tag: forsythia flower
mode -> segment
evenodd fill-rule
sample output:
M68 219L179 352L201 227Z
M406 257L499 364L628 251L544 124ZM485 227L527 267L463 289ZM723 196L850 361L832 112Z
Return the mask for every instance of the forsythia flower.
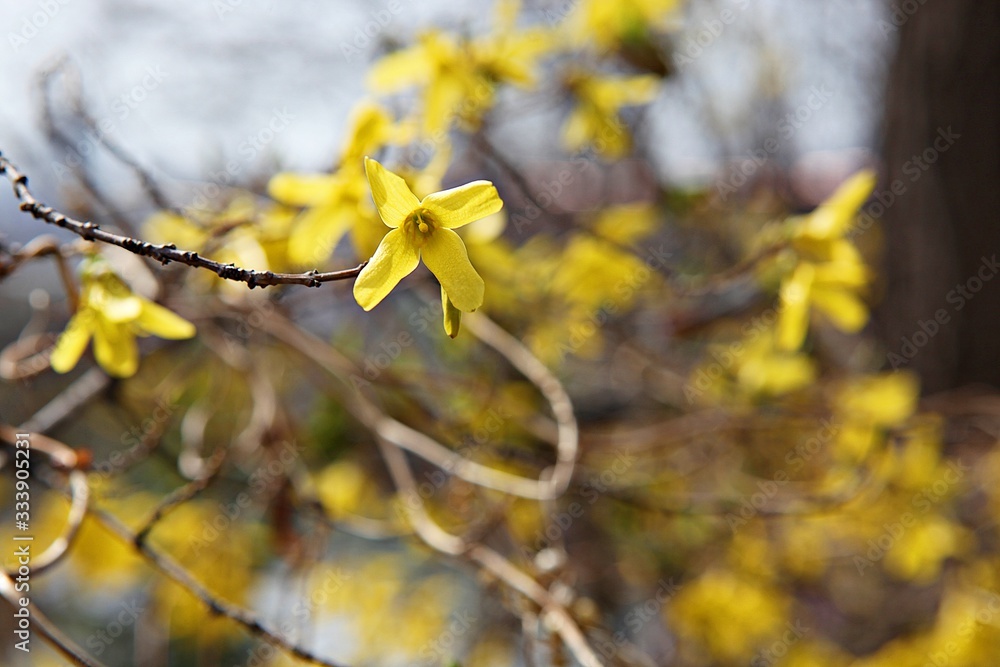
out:
M454 229L499 211L503 204L491 182L477 181L455 188L431 194L419 201L401 177L388 171L376 161L366 157L365 167L375 204L382 220L391 230L383 238L373 257L357 278L353 291L357 302L367 311L375 307L402 279L416 268L421 258L441 284L447 332L453 337L457 334L459 311L470 312L482 306L485 287L482 279L472 266L463 242Z
M856 174L839 187L833 195L805 218L796 221L797 228L792 237L792 245L800 254L800 261L789 277L783 281L780 290L782 310L778 325L780 347L787 350L798 349L805 338L811 305L821 311L840 329L852 333L861 329L868 320L868 309L855 293L868 283L868 272L858 251L852 243L844 237L859 208L874 188L875 175L866 170Z
M128 377L136 373L139 357L135 337L153 335L169 339L181 339L193 337L196 329L192 324L166 309L131 292L121 279L102 263L92 262L84 271L80 306L60 337L50 358L51 367L57 372L65 374L75 366L93 335L96 360L108 374L115 377Z
M648 103L657 96L659 79L651 75L644 75L628 77L601 77L581 72L573 72L567 78L566 85L578 102L564 125L562 136L564 145L569 151L578 151L590 146L599 154L610 159L622 158L631 148L631 138L619 115L620 107Z
M440 31L429 31L420 35L417 44L387 55L375 64L369 75L369 85L378 92L395 92L417 85L423 87L423 129L429 136L445 130L456 116L476 127L483 113L493 106L497 84L507 83L528 89L535 84L535 69L541 56L554 47L551 31L539 28L516 31L514 25L521 3L503 0L497 6L497 31L492 34L469 40L461 40Z
M680 9L680 0L618 0L611 2L604 0L584 0L579 5L575 17L576 21L570 24L575 35L582 42L592 42L602 49L615 49L623 45L650 41L650 34L663 26L664 20Z
M360 256L367 256L374 251L384 232L367 200L364 178L359 168L362 158L387 144L404 142L410 138L409 127L395 123L387 111L375 104L366 101L355 110L339 167L333 174L302 174L286 172L276 174L268 183L268 192L276 200L288 205L304 208L288 239L288 256L293 263L300 266L317 266L329 255L345 233L350 230L355 248Z

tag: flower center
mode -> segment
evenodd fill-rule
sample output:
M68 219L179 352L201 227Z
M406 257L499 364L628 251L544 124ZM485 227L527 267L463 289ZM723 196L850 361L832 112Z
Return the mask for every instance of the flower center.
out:
M422 208L418 208L408 215L403 224L404 230L407 235L418 248L424 245L437 226L437 224L430 212Z

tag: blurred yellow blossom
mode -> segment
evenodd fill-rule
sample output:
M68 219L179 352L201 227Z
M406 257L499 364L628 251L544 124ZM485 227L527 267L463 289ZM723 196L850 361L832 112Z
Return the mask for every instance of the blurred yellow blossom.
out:
M800 348L808 331L810 310L814 307L825 315L835 326L849 333L858 332L868 321L868 309L856 294L868 284L869 272L856 248L845 236L859 208L870 194L875 184L874 173L863 170L850 178L809 215L789 220L793 228L791 245L799 254L799 262L781 284L780 293L779 346L788 350Z
M447 129L456 114L475 128L483 112L493 106L496 83L508 83L524 87L534 85L536 60L553 46L549 30L536 28L517 31L513 28L520 2L502 0L498 3L497 32L487 36L465 40L434 30L421 33L415 45L389 54L376 63L369 74L369 85L378 92L393 92L416 86L423 87L423 130L428 135L436 135Z
M356 252L361 257L371 256L386 230L380 223L367 195L367 185L362 168L364 156L379 150L386 144L404 142L413 135L408 126L396 124L383 108L367 101L355 110L339 166L332 174L301 174L285 172L274 175L268 185L268 192L274 199L287 205L303 208L288 239L288 257L297 266L318 266L333 250L344 234L350 231Z
M770 585L728 570L710 569L693 581L682 586L669 607L669 615L682 643L696 645L709 653L708 662L721 662L737 661L752 655L782 629L787 617L787 601L781 591Z
M652 34L666 27L666 21L675 14L682 4L680 0L621 0L614 2L603 0L581 0L567 26L575 43L592 44L603 50L615 50L622 46L648 42Z
M88 259L83 269L80 305L58 340L50 358L51 367L57 372L65 373L74 368L92 337L95 357L102 368L112 377L130 377L137 371L139 358L135 337L153 335L169 339L185 339L195 335L195 326L163 307L133 293L102 259Z
M589 147L605 158L620 159L631 150L631 137L619 114L622 107L644 104L653 100L659 92L659 79L651 74L625 77L612 75L602 76L574 68L566 77L566 86L576 103L564 125L562 135L563 144L568 151L577 152Z

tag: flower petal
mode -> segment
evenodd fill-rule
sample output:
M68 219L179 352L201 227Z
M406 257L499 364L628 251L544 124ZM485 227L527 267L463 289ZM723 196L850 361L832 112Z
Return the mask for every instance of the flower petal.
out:
M442 228L436 230L430 235L422 249L422 256L425 264L437 278L453 304L461 311L470 312L482 306L485 289L484 282L470 263L465 245L456 232Z
M49 358L50 364L53 370L58 373L66 373L76 366L90 339L94 322L94 313L89 310L81 310L71 318L66 328L58 339L55 347Z
M353 290L356 301L366 311L371 310L406 276L415 269L419 261L419 252L408 240L402 230L394 229L383 238L374 255L356 279Z
M337 176L329 174L302 174L283 172L275 175L270 179L267 188L269 194L276 200L286 204L297 206L315 206L329 199L335 194Z
M799 348L805 338L808 327L809 315L809 302L814 276L814 270L812 264L804 263L798 266L789 279L782 284L780 294L781 311L777 327L777 346L783 350L795 350Z
M401 177L387 170L378 161L365 157L365 164L366 173L372 193L372 197L381 218L386 225L393 228L399 227L410 213L419 207L420 203Z
M151 301L144 301L141 314L135 323L145 332L166 339L184 339L193 337L197 333L194 325L171 311Z
M114 377L130 377L136 373L138 366L138 351L135 339L127 325L114 323L98 315L95 319L96 325L94 333L94 350L96 359L102 368L110 375Z
M93 293L96 297L99 293L103 298L93 300L94 307L98 309L103 316L114 322L129 322L138 317L141 311L141 303L140 298L130 293L122 295L113 294L103 290L99 292L95 289Z
M855 333L861 330L868 321L868 310L864 303L850 291L829 287L813 289L812 300L813 304L820 310L841 330L850 333Z
M449 337L454 338L458 335L460 328L462 312L455 307L442 286L441 291L443 314L443 325L446 332Z
M368 85L377 92L391 92L424 83L431 75L432 65L425 48L420 44L410 48L398 50L383 57L370 68L367 79Z
M350 227L355 213L351 208L341 205L312 208L304 212L298 219L288 241L288 257L296 266L315 267L323 263L333 250L344 234Z
M808 217L805 232L815 237L826 238L843 235L854 220L860 208L872 193L876 184L876 176L873 170L865 169L856 173L842 183L832 195L826 200Z
M441 227L454 229L502 210L503 204L492 182L480 180L447 190L429 194L419 205L428 210Z
M462 84L462 79L454 75L444 75L436 78L425 90L424 99L425 104L423 129L426 135L435 135L440 132L446 131L457 109L465 102L476 109L483 100L472 96L466 97L466 88Z

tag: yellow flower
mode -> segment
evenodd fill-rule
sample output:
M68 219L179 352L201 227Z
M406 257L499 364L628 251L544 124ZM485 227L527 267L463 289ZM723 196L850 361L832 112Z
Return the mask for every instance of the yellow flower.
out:
M899 425L906 420L915 412L919 395L919 382L915 375L905 372L894 372L857 379L845 384L836 397L838 411L848 420L865 422L880 427L891 427Z
M367 199L364 176L356 169L342 168L332 174L308 174L278 173L268 183L268 194L284 204L304 207L303 211L295 222L288 243L288 259L297 266L318 266L328 257L345 233L352 231L357 252L362 256L374 246L369 238L382 230Z
M423 131L430 136L446 129L456 115L473 125L477 125L483 113L493 106L496 85L503 82L527 88L534 85L536 64L540 56L554 46L550 31L543 29L515 31L513 26L519 7L519 2L502 1L498 5L497 23L501 28L495 33L472 40L463 41L439 31L429 31L420 35L416 44L387 55L374 65L369 76L369 85L378 92L395 92L415 86L423 87Z
M276 174L268 183L268 192L274 199L287 205L304 208L288 238L288 259L297 266L317 266L331 253L344 234L350 231L355 249L359 256L366 257L373 253L384 233L384 226L380 224L366 194L366 184L360 166L365 155L377 151L385 145L404 142L412 138L410 128L395 123L384 108L366 101L355 110L339 168L332 174L301 174L286 172Z
M680 0L618 0L611 2L604 0L583 0L569 25L575 37L582 42L592 42L603 50L614 50L623 45L631 45L650 41L650 34L663 27L664 21L679 9Z
M874 172L866 169L858 172L849 178L826 200L807 216L793 218L791 222L797 226L793 238L793 245L801 252L812 256L818 260L825 260L834 255L834 247L847 242L842 240L855 218L859 208L863 205L875 187L876 179Z
M790 243L799 255L799 262L780 286L781 315L778 326L780 347L787 350L799 349L807 333L811 306L821 312L838 328L849 333L858 332L868 321L868 309L856 294L868 284L869 272L855 246L844 237L858 210L870 194L875 184L874 173L865 169L851 177L810 215L790 220L795 227Z
M132 293L122 280L101 262L93 261L84 270L80 306L60 337L50 358L51 367L57 372L64 373L74 368L92 336L94 340L94 350L97 361L108 374L115 377L129 377L136 373L139 357L135 337L153 335L169 339L182 339L194 336L195 326L159 305Z
M571 151L579 151L589 146L599 154L610 159L619 159L631 149L631 138L619 115L621 107L648 103L657 96L659 79L651 75L624 77L601 77L581 72L573 72L567 78L567 86L578 102L565 124L562 135L564 146Z
M454 229L499 211L503 204L491 182L477 181L455 188L431 194L418 201L403 179L387 170L376 161L366 157L365 166L374 201L382 220L391 230L383 238L376 252L354 283L354 297L365 310L371 310L406 276L416 268L421 258L438 280L449 302L459 311L472 312L482 305L485 287L482 279L469 261L465 245Z

